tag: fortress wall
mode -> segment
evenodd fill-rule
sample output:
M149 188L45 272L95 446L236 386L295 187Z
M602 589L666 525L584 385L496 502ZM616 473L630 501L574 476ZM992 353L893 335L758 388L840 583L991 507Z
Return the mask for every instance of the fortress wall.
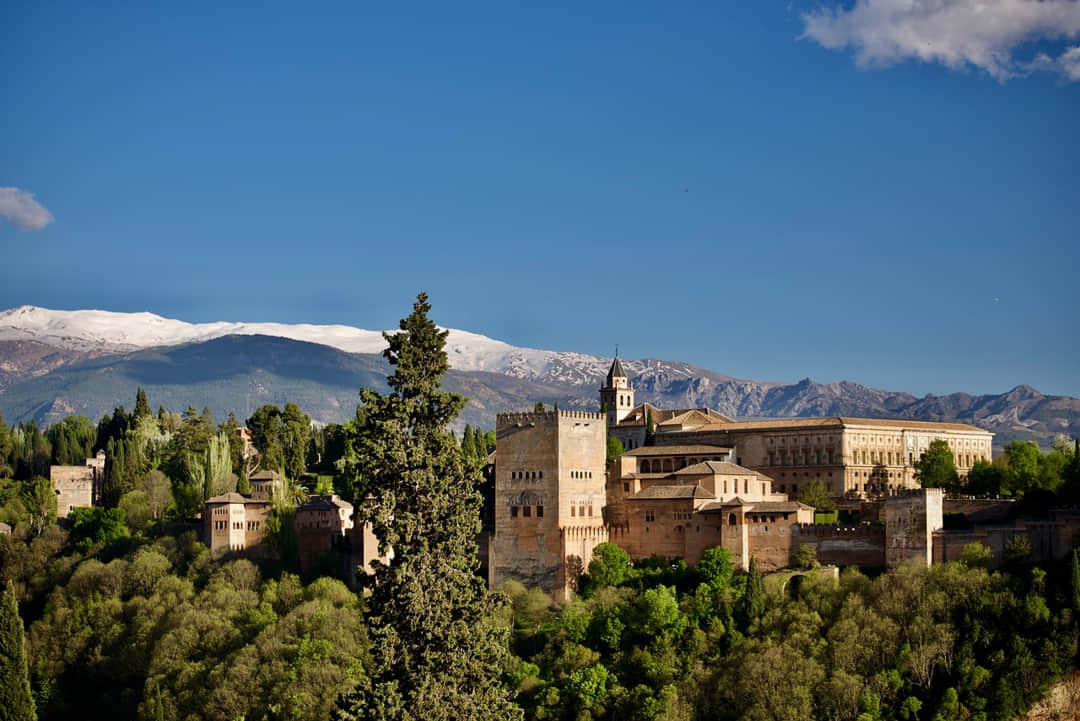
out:
M66 518L71 509L77 507L89 507L93 505L95 467L84 465L82 466L50 466L50 475L53 487L57 495L57 518Z

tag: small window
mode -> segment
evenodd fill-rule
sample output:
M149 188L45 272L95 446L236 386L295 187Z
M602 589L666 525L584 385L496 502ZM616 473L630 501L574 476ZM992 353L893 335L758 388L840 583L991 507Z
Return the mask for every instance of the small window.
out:
M629 492L630 490L630 484L628 483L623 483L624 492Z
M531 506L524 506L522 512L523 517L531 517Z
M544 515L544 508L541 504L536 507L536 516L541 519Z
M518 515L518 507L514 506L511 506L510 511L510 516L515 519Z
M576 515L576 507L572 505L571 506L571 514L570 512L571 517L575 517Z

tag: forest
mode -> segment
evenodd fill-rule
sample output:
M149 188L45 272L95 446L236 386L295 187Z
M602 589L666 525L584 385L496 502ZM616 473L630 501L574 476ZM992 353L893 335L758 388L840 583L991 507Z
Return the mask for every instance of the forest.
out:
M14 530L0 537L0 678L0 714L3 718L274 719L502 718L585 720L793 719L939 721L1014 719L1080 662L1080 559L1076 550L1058 562L1036 565L1023 544L1012 544L1002 560L973 543L960 561L928 567L913 563L880 575L818 567L811 555L784 573L736 572L729 551L715 547L692 569L679 559L652 558L634 562L615 544L599 545L573 600L555 604L545 592L510 581L490 593L476 574L481 472L495 438L471 427L459 441L446 428L465 400L437 389L447 361L423 295L386 351L395 369L389 397L363 390L355 421L316 429L297 406L263 406L245 421L257 454L245 449L234 416L216 426L208 411L153 412L140 389L131 414L121 407L96 423L74 416L43 431L32 424L0 425L0 516ZM306 494L331 492L373 500L370 521L395 555L358 594L333 577L302 577L286 543L288 511ZM291 483L280 503L275 552L257 557L212 554L200 540L197 516L206 497L243 488L257 469L279 470ZM1064 501L1076 489L1076 441L1047 453L1010 448L996 464L997 492ZM47 475L50 464L80 464L100 448L107 450L102 506L78 510L60 524ZM940 459L927 459L919 471L928 482Z

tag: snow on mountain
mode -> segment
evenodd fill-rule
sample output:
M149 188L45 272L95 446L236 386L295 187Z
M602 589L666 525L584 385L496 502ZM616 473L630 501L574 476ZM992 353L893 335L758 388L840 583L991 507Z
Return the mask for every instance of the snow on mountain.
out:
M148 313L124 313L94 310L58 311L29 306L0 311L0 340L31 341L69 350L96 353L121 352L204 341L228 335L264 335L322 344L352 353L379 353L386 347L381 332L341 325L223 322L193 324ZM522 379L588 384L607 371L608 359L583 354L523 348L467 331L450 329L446 348L451 366L457 370L501 373Z

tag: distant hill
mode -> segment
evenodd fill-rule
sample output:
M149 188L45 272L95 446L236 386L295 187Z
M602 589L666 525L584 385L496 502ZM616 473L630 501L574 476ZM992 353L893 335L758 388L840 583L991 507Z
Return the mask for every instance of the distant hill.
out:
M0 412L6 422L33 419L44 425L76 412L96 420L119 404L131 407L137 386L144 386L154 407L161 404L173 411L208 405L219 420L232 411L240 418L261 405L295 402L319 422L342 422L354 414L361 386L383 391L389 367L378 351L384 346L378 333L340 326L220 323L196 325L145 314L108 313L100 311L53 311L25 306L0 313ZM791 384L739 379L677 361L623 359L637 391L637 399L663 407L708 407L738 419L843 415L967 422L995 432L998 448L1014 439L1032 439L1047 447L1057 432L1080 436L1080 399L1045 395L1025 385L1002 394L974 396L962 393L918 398L909 394L873 389L850 381L824 384L807 379ZM447 349L452 368L443 385L471 398L460 422L492 428L496 412L531 409L537 400L577 409L598 409L597 393L611 359L577 353L520 348L472 333L451 330Z

